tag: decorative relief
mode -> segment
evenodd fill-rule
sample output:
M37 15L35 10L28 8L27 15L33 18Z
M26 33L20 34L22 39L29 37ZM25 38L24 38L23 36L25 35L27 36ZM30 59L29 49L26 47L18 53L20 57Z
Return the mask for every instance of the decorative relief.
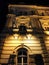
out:
M44 30L49 30L49 19L40 19L40 21Z

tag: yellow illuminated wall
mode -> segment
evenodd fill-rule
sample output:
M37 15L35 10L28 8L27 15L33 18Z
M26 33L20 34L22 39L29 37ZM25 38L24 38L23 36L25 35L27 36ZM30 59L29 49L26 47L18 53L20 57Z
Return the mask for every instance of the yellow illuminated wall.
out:
M26 8L27 8L27 12L30 14L29 12L31 12L35 8L35 11L38 12L36 15L28 15L28 16L26 16L26 19L24 20L21 19L21 21L20 21L20 19L18 19L19 17L16 17L16 19L18 21L16 26L18 27L21 23L24 23L28 27L29 24L28 21L31 21L30 19L32 19L32 22L34 22L36 25L38 25L37 22L40 21L41 24L43 28L45 30L43 31L44 32L44 35L40 34L37 33L37 37L36 34L26 34L26 35L20 35L16 33L16 34L9 35L9 33L5 35L5 34L2 33L2 35L1 36L5 36L5 38L4 38L4 42L2 42L3 40L1 42L3 43L0 43L1 46L0 47L1 48L1 55L0 55L0 64L2 64L2 63L8 63L8 61L11 54L13 54L13 51L15 51L16 53L15 54L17 54L16 49L17 49L17 47L20 48L19 46L21 46L22 47L23 44L25 48L27 48L28 51L29 53L28 54L31 55L32 54L33 55L33 54L41 54L43 56L43 60L44 60L45 65L49 65L49 64L46 64L47 61L49 60L47 59L48 57L46 57L47 53L44 55L44 53L43 53L43 48L42 48L42 45L40 45L45 43L45 46L47 50L46 51L48 51L49 54L49 31L46 31L45 27L49 27L49 16L47 15L48 13L46 14L45 10L48 9L49 10L49 8L48 7L38 7L38 6L31 6L31 5L30 6L26 6L24 5L24 6L21 5L21 6L20 5L19 6L18 5L17 6L16 5L13 7L13 10L14 10L14 7L18 8L17 7L26 7L25 10L26 11ZM15 14L9 14L8 16L9 16L9 18L7 16L8 20L7 20L7 24L6 27L9 27L9 28L12 26L12 21L14 16L15 17ZM42 44L40 39L40 37L43 37L44 38L44 42ZM43 13L45 13L44 16L41 16L42 11ZM33 30L28 30L29 33L30 31L33 32ZM36 26L32 23L33 27ZM25 16L20 16L20 18L22 17L25 17ZM36 20L38 18L39 20L38 21ZM28 49L30 49L31 50L31 52ZM11 7L11 5L9 7ZM22 8L21 9L22 10ZM37 14L39 14L37 15ZM28 17L30 17L28 18ZM35 19L33 20L33 19ZM20 22L22 22L20 23ZM40 27L40 25L39 26ZM2 45L2 44L4 44ZM45 48L44 49L45 50ZM13 5L12 6L13 6ZM19 10L20 11L20 10ZM23 10L24 11L24 10ZM48 11L47 11L48 12ZM46 16L45 16L46 15ZM35 18L36 18L36 19ZM26 21L26 22L25 21ZM25 23L24 22L25 22ZM20 23L20 24L19 23ZM17 30L18 31L18 30ZM47 32L48 32L48 33Z

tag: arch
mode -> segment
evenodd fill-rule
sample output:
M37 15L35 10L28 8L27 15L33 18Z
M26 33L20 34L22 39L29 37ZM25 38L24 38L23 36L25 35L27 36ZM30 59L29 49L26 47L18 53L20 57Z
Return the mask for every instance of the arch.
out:
M17 50L18 54L17 55L17 65L21 65L22 64L23 65L28 63L28 54L26 49L25 48L21 48Z
M27 53L32 53L32 50L27 46L23 44L22 44L18 46L12 51L16 53L18 49L23 48L24 48L29 52Z

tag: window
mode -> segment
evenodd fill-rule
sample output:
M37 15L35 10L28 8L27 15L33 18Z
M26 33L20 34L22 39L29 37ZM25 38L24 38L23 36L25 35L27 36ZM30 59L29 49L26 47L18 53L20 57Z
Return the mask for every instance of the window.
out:
M18 50L17 62L17 65L27 65L27 50L23 48L22 48Z

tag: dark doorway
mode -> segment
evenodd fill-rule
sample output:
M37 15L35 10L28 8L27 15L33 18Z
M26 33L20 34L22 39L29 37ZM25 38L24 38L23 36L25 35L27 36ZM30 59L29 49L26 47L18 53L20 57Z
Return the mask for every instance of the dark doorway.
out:
M41 54L36 54L35 57L35 61L36 65L44 65L43 59Z

